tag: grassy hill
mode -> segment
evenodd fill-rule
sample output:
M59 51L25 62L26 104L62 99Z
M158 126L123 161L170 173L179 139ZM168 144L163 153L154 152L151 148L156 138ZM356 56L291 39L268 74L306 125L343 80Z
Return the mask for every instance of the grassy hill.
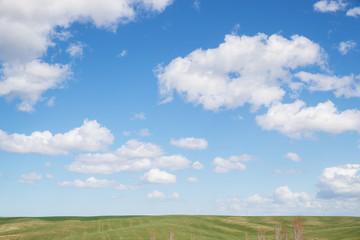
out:
M266 239L270 240L275 239L274 234L274 227L277 221L282 222L290 233L290 239L293 239L292 230L292 223L296 217L244 217L222 216L189 216L177 215L175 216L114 216L92 217L52 217L30 218L0 218L0 239L32 239L36 240L45 239L67 239L71 240L80 239L88 240L95 239L127 239L131 240L140 239L150 239L154 235L156 240L164 240L169 239L169 232L174 231L174 239L180 240L187 239L191 239L192 234L196 240L209 239L224 239L228 240L235 239L239 240L244 239L244 233L247 232L249 240L256 240L259 228L265 229ZM304 231L307 240L318 238L318 240L360 240L360 217L303 217Z

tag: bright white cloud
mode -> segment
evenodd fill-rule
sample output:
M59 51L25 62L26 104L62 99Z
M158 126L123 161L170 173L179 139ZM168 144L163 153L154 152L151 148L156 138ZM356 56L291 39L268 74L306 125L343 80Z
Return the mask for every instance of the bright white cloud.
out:
M356 17L360 16L360 7L354 7L356 8L349 9L346 14L347 16Z
M227 159L222 158L220 157L216 157L211 164L215 166L214 172L221 173L226 173L230 171L235 169L240 170L245 170L247 166L243 163L246 162L256 160L256 157L246 154L244 154L240 156L231 156Z
M114 152L106 153L85 154L81 154L77 157L76 161L67 166L68 170L83 173L107 174L111 174L116 172L129 171L138 171L151 168L152 164L151 158L158 157L162 155L163 153L161 148L155 144L143 142L133 139L128 141Z
M350 50L356 47L356 42L352 41L353 40L350 40L341 42L340 43L338 47L339 52L343 55L347 54Z
M41 95L47 90L61 87L64 82L71 74L69 65L53 64L48 64L38 60L34 60L25 64L13 63L9 63L3 64L3 69L1 70L0 81L0 95L9 99L19 98L21 102L18 107L21 111L30 112L34 110L34 106L38 101L42 99Z
M254 36L246 36L226 35L224 43L220 44L218 48L204 50L200 49L194 51L184 58L178 57L165 67L158 66L157 73L159 88L163 103L172 101L174 90L188 102L202 105L206 109L215 111L221 108L234 108L242 106L246 103L250 103L255 108L263 105L267 106L282 99L285 93L281 85L290 81L292 77L290 71L302 67L316 64L321 65L325 62L325 57L319 45L302 36L295 35L288 39L276 34L269 36L260 33Z
M20 183L29 184L34 184L37 180L41 180L42 179L42 175L40 174L35 173L37 172L33 172L28 174L23 174L19 180Z
M54 0L50 1L38 0L4 0L0 2L0 31L1 35L0 44L0 62L4 70L1 75L0 84L0 89L6 89L7 93L1 92L0 96L4 96L10 98L19 98L22 102L19 106L20 111L30 111L37 102L41 100L41 96L46 90L61 87L61 83L66 80L71 72L68 65L42 63L39 59L44 56L50 46L55 46L55 39L66 41L71 34L66 30L73 22L88 23L92 23L98 28L103 28L108 30L115 31L119 23L126 23L135 20L137 15L142 13L144 10L152 12L161 12L173 1L165 0L110 0L106 1L96 0L79 0L75 1L65 0ZM71 55L78 55L82 52L80 47L75 45L67 49ZM39 70L32 71L36 66Z
M341 10L345 8L347 4L345 3L341 0L320 0L313 5L315 11L322 12L335 12L339 10Z
M122 184L121 184L114 180L101 179L97 179L94 177L90 177L85 180L85 181L78 179L77 179L73 181L67 181L59 182L58 185L64 187L70 187L89 188L100 188L113 187L118 190L126 190L129 188Z
M288 153L284 155L284 157L291 160L295 162L298 162L302 160L300 156L297 154L292 152L288 152Z
M359 176L360 168L360 164L346 164L348 165L325 168L319 178L319 182L318 186L320 190L317 196L324 198L332 198L341 197L350 198L355 197L360 198L360 174Z
M164 156L157 158L153 161L152 166L155 168L166 168L172 170L185 169L190 167L191 161L189 160L185 157L179 154L178 155Z
M180 148L190 149L199 150L203 150L207 148L208 144L207 140L203 138L199 138L189 137L187 138L181 138L177 140L173 139L171 139L170 144Z
M265 130L276 130L292 138L300 138L304 136L310 137L316 132L320 131L329 133L338 134L347 131L356 131L360 132L360 111L356 109L347 110L340 112L336 108L332 102L328 101L321 103L314 107L306 107L304 101L298 100L293 103L287 104L276 104L269 108L267 113L256 117L257 123Z
M301 71L294 75L300 79L305 86L311 91L333 91L336 97L339 97L343 96L347 98L352 97L360 97L360 76L356 76L352 75L340 77L321 74L314 74L306 72Z
M188 177L186 180L186 182L191 183L198 183L199 181L200 180L195 177Z
M154 191L146 195L146 198L150 199L165 200L178 200L180 199L180 195L176 192L169 196L167 196L163 193L156 190L154 190Z
M128 53L127 50L126 51L125 49L121 51L116 57L125 57L127 54Z
M69 47L67 48L66 52L69 53L70 56L75 57L81 58L83 55L83 49L84 47L82 43L80 42L76 42L78 43L71 43Z
M158 169L152 169L146 173L142 176L142 179L144 183L159 184L165 184L163 185L171 184L176 182L176 176L172 174L165 172L167 171L162 171Z
M196 161L192 164L192 168L195 170L199 170L203 169L204 165L199 162L200 161Z
M29 153L35 153L51 155L67 154L71 152L84 151L92 151L105 150L108 145L112 144L114 138L109 129L100 125L96 120L91 121L85 120L82 126L69 131L63 134L56 134L54 135L48 131L41 132L37 131L28 136L23 134L19 134L15 133L10 135L1 130L0 131L0 149L8 152L24 154Z

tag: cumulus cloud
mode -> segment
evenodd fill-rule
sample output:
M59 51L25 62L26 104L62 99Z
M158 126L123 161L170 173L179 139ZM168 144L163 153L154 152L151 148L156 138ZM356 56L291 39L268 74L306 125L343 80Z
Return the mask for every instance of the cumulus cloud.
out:
M320 190L317 195L322 198L336 198L338 197L351 198L353 197L360 198L360 175L358 174L360 171L360 164L346 164L348 165L325 168L319 178L319 182L318 186Z
M157 184L161 184L165 185L174 183L177 181L175 175L165 172L167 171L162 171L158 169L152 169L146 173L142 176L142 180L144 183Z
M127 171L138 171L151 168L152 165L151 158L158 157L162 155L163 153L162 149L158 146L154 144L145 142L141 142L137 140L133 139L128 141L114 152L102 153L97 153L93 154L89 153L85 154L80 154L76 159L76 161L67 166L68 170L82 173L111 174L116 172Z
M244 198L231 197L224 199L218 199L216 202L220 211L221 212L229 214L236 214L267 215L298 215L299 213L304 214L304 213L312 215L318 210L323 207L321 203L315 199L304 192L292 192L288 186L281 186L276 189L271 195L265 195L255 194L251 196Z
M339 111L330 100L323 103L319 103L316 107L306 107L304 101L298 100L293 103L287 104L278 103L269 108L266 114L255 117L257 122L264 130L276 130L292 138L300 138L303 136L311 137L316 132L320 131L329 133L338 134L347 131L360 131L360 111L356 109L352 109L343 111Z
M245 170L247 166L243 163L246 162L256 160L256 157L246 154L244 154L240 156L231 156L227 159L222 158L220 157L216 157L211 164L215 166L214 172L221 173L226 173L230 171L235 169L240 170Z
M144 128L146 129L141 129L138 134L141 136L150 136L151 134L148 128Z
M101 179L97 179L94 177L90 177L85 180L85 181L78 179L77 179L73 181L67 181L59 182L58 185L64 187L70 187L89 188L101 188L112 187L118 190L126 190L129 188L128 187L122 184L121 184L114 180Z
M356 8L349 9L346 13L347 16L356 17L360 16L360 7L354 7Z
M288 152L288 153L284 155L284 157L291 160L295 162L298 162L302 160L300 156L297 154L292 152Z
M71 74L69 65L53 64L48 64L39 60L35 60L25 63L4 63L0 73L0 96L6 97L7 99L11 100L18 97L21 101L18 107L21 111L30 112L34 110L34 106L38 101L42 99L42 94L47 90L61 87L65 81Z
M41 180L42 179L42 175L40 174L35 173L37 172L33 172L28 174L23 174L19 180L20 183L29 184L34 184L37 180Z
M96 120L89 121L85 120L82 126L69 131L63 134L56 134L54 135L48 131L41 132L37 131L32 133L31 135L19 134L16 133L12 134L8 134L0 129L0 149L4 151L23 154L30 153L34 153L52 155L67 154L71 152L84 151L93 151L104 150L113 142L114 138L109 129L100 125Z
M147 194L146 198L150 199L167 200L178 200L180 199L180 195L176 192L169 196L167 196L163 193L156 190L154 190L154 191L148 194Z
M78 43L71 43L69 47L67 48L66 52L72 57L76 57L81 58L83 55L83 51L84 45L80 42L76 42Z
M204 165L199 162L200 161L196 161L192 164L192 168L195 170L199 170L203 169Z
M342 10L348 5L341 0L320 0L313 5L315 11L322 12L335 12L339 10Z
M207 148L208 144L207 140L203 138L199 138L189 137L187 138L181 138L177 140L173 139L171 139L170 144L180 148L190 149L197 150L203 150Z
M353 41L353 40L350 40L341 42L340 43L338 47L339 52L343 55L345 55L352 49L356 47L356 42Z
M176 155L167 156L163 156L155 159L152 164L153 167L158 168L166 168L172 170L185 169L190 167L191 161L189 160L185 157L179 154Z
M290 82L292 77L291 72L297 68L316 64L322 65L326 59L319 45L302 36L295 35L288 39L276 34L269 36L260 33L254 36L246 36L226 35L224 43L220 44L217 48L204 50L200 49L194 51L184 58L178 57L165 67L161 66L156 70L159 88L163 103L172 101L174 90L188 102L202 105L206 109L215 111L222 108L234 108L242 106L246 103L251 104L254 109L263 105L268 106L282 99L285 93L280 85Z
M0 84L7 89L8 93L1 93L0 96L12 98L19 98L22 102L19 106L20 111L30 111L37 102L41 100L41 96L46 90L61 87L60 83L66 80L70 72L69 65L43 63L40 60L46 53L50 46L55 46L57 39L64 41L68 39L71 34L67 29L75 22L94 24L98 28L115 31L119 23L126 23L135 20L137 16L145 10L149 12L161 12L173 1L165 0L110 0L105 2L98 0L80 0L76 1L62 0L45 1L41 0L22 0L16 1L8 0L4 0L0 2L0 32L2 36L0 42L0 63L7 72L1 73ZM80 50L79 46L74 46L69 49L70 54L79 54ZM49 70L47 74L53 72L48 81L45 81L44 74L45 69ZM39 74L37 70L29 72L29 68L33 68L34 64L41 68ZM44 83L39 84L40 80ZM11 74L7 73L11 70Z
M340 77L336 76L332 76L321 74L315 74L301 71L295 74L296 77L301 80L305 87L311 91L333 91L336 97L340 97L343 96L347 98L354 97L360 97L360 76L356 76L352 75Z

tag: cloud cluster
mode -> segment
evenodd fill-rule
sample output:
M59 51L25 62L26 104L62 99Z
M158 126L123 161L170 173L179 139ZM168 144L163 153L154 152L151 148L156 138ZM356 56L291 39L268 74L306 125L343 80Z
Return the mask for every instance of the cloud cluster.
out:
M318 186L320 190L318 196L322 198L335 198L339 197L348 198L354 198L352 197L360 198L360 175L358 174L360 171L360 164L346 164L348 165L325 168L319 178L319 182Z
M284 157L291 160L295 162L298 162L302 160L300 156L297 154L292 152L288 152L288 153L284 155Z
M82 126L79 127L62 134L56 134L54 135L48 131L41 132L37 131L32 133L31 135L19 134L16 133L12 134L8 134L0 129L0 149L4 151L23 154L32 153L51 155L67 154L71 152L86 151L90 152L104 150L113 142L114 138L109 129L100 125L96 120L89 121L85 120Z
M226 173L230 171L235 169L240 170L245 170L246 168L246 164L245 166L244 162L253 161L257 159L256 157L246 154L244 154L240 156L231 156L227 159L219 157L216 157L211 164L215 166L214 172L219 173Z
M56 45L56 39L67 40L71 34L67 30L73 22L90 23L99 28L115 31L118 24L134 21L138 15L145 11L150 12L160 12L173 2L169 0L111 0L107 1L93 0L79 0L75 1L63 0L44 1L40 0L2 0L0 4L0 31L1 35L0 46L0 63L4 69L0 76L0 89L6 89L6 91L1 91L0 95L9 98L20 98L21 102L18 108L22 111L32 111L44 92L49 89L61 87L62 83L68 78L71 72L68 65L54 64L47 63L40 60L46 53L48 48ZM79 56L83 53L80 45L73 45L68 48L69 55Z
M343 55L347 54L350 50L356 47L356 42L352 41L353 40L350 40L341 42L340 43L338 47L339 52Z
M59 182L58 185L64 187L70 187L89 188L101 188L112 187L118 190L126 190L129 188L128 187L122 184L121 184L114 180L101 179L97 179L94 177L90 177L85 180L85 181L78 179L77 179L73 181L67 181Z
M110 174L125 171L139 171L152 168L164 168L172 170L184 169L190 167L191 161L179 154L175 155L165 156L161 147L152 143L142 142L132 138L114 152L80 154L76 159L76 161L67 166L68 170L81 173L104 174Z
M323 65L325 57L320 46L303 36L295 35L288 39L276 34L269 36L260 33L254 36L246 36L226 35L224 43L220 44L217 48L204 50L200 49L194 51L184 58L180 57L173 60L165 67L160 66L157 70L158 84L163 103L172 101L174 90L188 102L202 105L206 109L215 111L222 108L234 108L242 106L246 103L251 104L254 109L263 105L268 106L281 100L286 92L280 86L286 83L290 83L292 77L291 72L301 67L313 65Z
M314 107L306 107L304 101L298 100L293 103L287 104L276 104L269 108L267 112L263 115L257 116L256 119L257 123L265 130L276 130L292 138L301 138L302 136L311 137L314 133L319 131L336 134L348 131L355 131L360 132L360 111L356 109L346 110L341 112L337 110L333 103L329 100Z
M341 0L320 0L313 5L315 11L322 12L335 12L339 10L342 10L348 5Z
M20 183L29 184L34 184L37 180L41 180L42 179L42 175L40 174L35 173L37 172L33 172L28 174L23 174L19 180Z
M175 140L177 139L171 139L170 144L180 148L190 149L197 150L203 150L207 148L208 144L207 140L203 138L200 138L188 137L186 138L182 138Z

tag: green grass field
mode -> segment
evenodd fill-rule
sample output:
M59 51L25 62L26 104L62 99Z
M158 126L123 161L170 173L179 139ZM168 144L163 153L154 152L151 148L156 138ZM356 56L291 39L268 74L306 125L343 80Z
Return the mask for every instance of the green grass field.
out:
M93 217L52 217L30 218L0 218L0 239L32 239L36 240L45 239L82 239L86 240L97 239L149 239L154 235L156 240L164 240L169 239L169 232L174 231L174 239L180 240L187 239L191 239L192 234L196 240L207 239L238 239L236 240L244 239L244 233L247 232L249 240L256 240L259 228L264 228L266 235L266 239L275 239L274 234L274 227L277 220L281 222L286 226L288 231L292 232L292 224L296 217L244 217L222 216L190 216L177 215L173 216L115 216ZM318 240L360 240L360 217L303 217L304 229L305 236L307 240L318 238ZM294 239L291 232L290 239Z

